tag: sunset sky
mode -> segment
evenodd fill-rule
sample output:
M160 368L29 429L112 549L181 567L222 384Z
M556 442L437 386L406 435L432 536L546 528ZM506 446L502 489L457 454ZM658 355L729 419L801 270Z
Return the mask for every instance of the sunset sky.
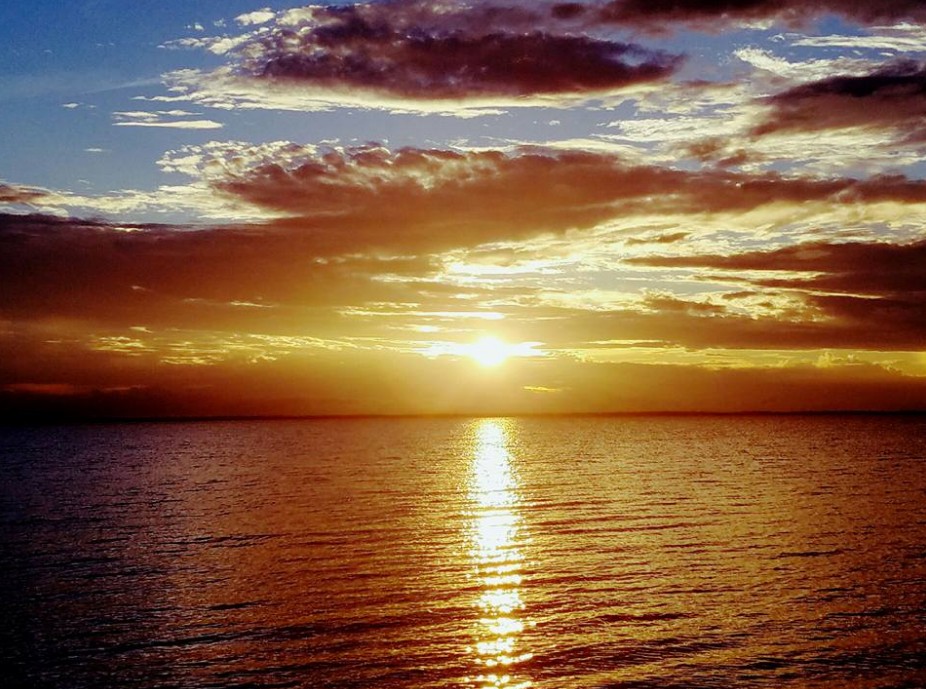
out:
M404 1L302 6L231 0L141 2L37 0L0 7L0 392L0 412L38 417L291 414L926 409L926 5L920 0L709 0L614 0L610 2Z

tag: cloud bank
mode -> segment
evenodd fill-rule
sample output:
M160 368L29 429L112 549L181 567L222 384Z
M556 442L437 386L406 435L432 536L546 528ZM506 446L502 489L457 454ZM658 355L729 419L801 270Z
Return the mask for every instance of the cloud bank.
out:
M77 319L109 327L140 325L170 328L208 327L296 335L301 323L316 322L316 335L370 331L383 338L389 325L378 312L411 327L422 312L478 311L493 303L513 314L524 313L523 338L547 342L563 339L563 322L585 343L622 337L695 346L878 346L901 349L923 341L923 244L881 241L801 244L772 250L706 254L695 248L711 245L698 226L745 227L743 237L762 214L785 218L783 228L810 207L824 214L833 203L863 213L906 215L926 206L926 183L894 175L860 180L844 178L797 178L716 170L688 171L634 164L612 154L527 148L498 151L364 147L335 148L284 144L247 147L229 144L179 149L163 163L196 175L214 193L272 212L279 217L259 223L199 228L156 225L120 225L38 215L0 215L0 317L20 320ZM661 281L660 270L707 270L713 273L678 278L696 284L700 278L723 285L720 295L752 290L744 296L686 296L670 292L639 292L605 303L573 286L576 301L565 310L542 271L518 281L514 265L508 277L468 284L457 280L447 266L494 253L533 256L539 266L576 254L574 279L594 271L621 272L640 281L638 288ZM727 245L744 241L727 231ZM347 322L336 313L353 313Z

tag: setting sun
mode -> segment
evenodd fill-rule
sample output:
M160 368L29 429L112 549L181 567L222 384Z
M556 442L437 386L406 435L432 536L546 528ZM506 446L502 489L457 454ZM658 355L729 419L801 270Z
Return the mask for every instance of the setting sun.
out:
M497 367L513 358L544 357L547 353L536 348L544 344L537 341L527 341L515 343L508 343L493 335L485 335L470 343L444 342L435 342L425 349L420 350L425 356L432 357L450 356L460 358L469 359L482 367L489 368Z
M626 687L926 687L926 29L926 0L213 0L161 2L6 1L0 14L0 241L0 525L3 686L49 689L267 686L498 689Z
M487 367L493 367L498 366L504 362L512 353L513 347L493 336L487 336L480 339L468 348L467 355L481 365Z

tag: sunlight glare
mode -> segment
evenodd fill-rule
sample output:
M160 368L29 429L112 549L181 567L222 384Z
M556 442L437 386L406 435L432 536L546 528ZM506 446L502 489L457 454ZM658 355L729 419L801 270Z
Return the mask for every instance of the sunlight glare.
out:
M510 346L495 337L487 336L480 339L469 347L468 355L478 363L483 366L488 367L494 367L503 363L509 356Z
M476 576L481 582L482 590L475 604L481 613L474 631L475 638L476 666L486 668L515 668L532 657L530 652L518 651L525 626L522 618L524 606L521 594L523 556L518 548L520 524L518 482L507 446L507 425L504 421L485 419L475 426L475 451L470 484L470 498L473 508L471 556ZM511 674L490 673L480 673L475 679L478 689L526 689L532 685L531 681L517 679Z
M505 342L496 336L486 335L473 342L466 343L452 342L432 342L425 348L417 350L428 357L450 356L467 358L479 365L488 368L496 367L515 357L520 358L543 357L549 354L544 351L536 348L544 344L536 341L527 341L510 344Z

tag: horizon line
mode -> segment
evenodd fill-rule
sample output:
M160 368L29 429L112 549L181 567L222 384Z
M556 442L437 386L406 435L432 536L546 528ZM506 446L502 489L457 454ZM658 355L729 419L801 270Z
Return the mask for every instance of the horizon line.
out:
M301 421L385 419L463 419L514 418L585 418L658 417L718 417L783 416L877 416L881 417L926 416L926 409L915 409L875 409L770 410L752 410L730 411L705 410L695 411L677 410L554 412L486 413L450 412L416 413L339 413L317 414L225 414L207 415L105 416L53 415L45 419L32 416L0 418L0 427L151 423L185 423L259 421Z

